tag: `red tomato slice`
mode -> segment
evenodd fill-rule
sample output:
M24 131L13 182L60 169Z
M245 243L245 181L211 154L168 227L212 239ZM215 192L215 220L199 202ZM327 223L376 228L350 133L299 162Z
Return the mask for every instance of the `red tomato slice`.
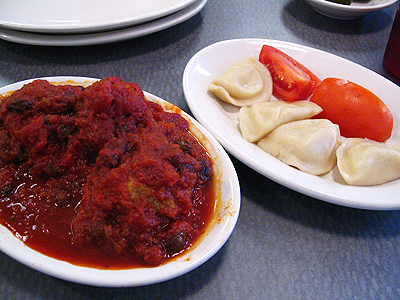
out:
M307 99L315 91L316 87L320 84L321 80L314 74L301 64L285 53L273 47L267 45L263 45L259 57L260 62L264 64L269 70L271 74L273 82L273 94L278 97L288 101L294 101Z
M391 136L393 127L393 118L391 113L387 107L375 94L361 86L347 80L332 78L326 78L317 88L310 100L320 106L324 110L315 118L325 118L340 126L341 135L345 137L353 137L366 138L380 142L383 142Z

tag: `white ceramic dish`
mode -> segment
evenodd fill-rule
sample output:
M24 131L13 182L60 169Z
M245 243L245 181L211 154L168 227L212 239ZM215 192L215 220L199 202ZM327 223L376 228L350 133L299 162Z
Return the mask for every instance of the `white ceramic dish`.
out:
M73 282L96 286L118 287L139 286L160 282L180 276L194 269L209 259L222 247L229 237L236 223L240 208L240 191L238 179L233 165L225 151L212 135L191 117L182 112L183 116L188 119L191 124L191 130L204 144L215 162L214 171L219 180L216 191L220 191L220 197L213 220L203 238L198 244L181 256L164 265L153 268L141 268L126 270L102 270L77 266L44 255L31 249L18 239L5 227L0 225L0 250L18 261L32 268L52 276ZM49 82L60 82L71 81L81 83L90 83L96 80L92 78L76 77L46 77ZM0 88L0 94L18 89L32 80L27 80ZM146 99L159 103L168 109L169 103L155 96L145 92Z
M371 12L381 10L394 4L399 0L372 0L362 1L356 0L350 5L341 4L332 2L325 0L306 0L312 7L316 11L326 16L337 19L355 19L363 16Z
M363 187L349 186L344 183L336 169L323 177L311 175L300 171L285 164L261 150L255 144L247 142L242 138L238 128L238 108L221 102L211 95L208 91L208 86L211 80L224 73L227 69L238 61L246 59L251 55L257 58L263 44L267 44L276 47L290 55L311 70L321 79L332 77L347 79L368 88L384 101L392 112L394 119L393 135L387 142L400 144L400 87L381 76L357 64L329 53L307 47L286 42L260 39L239 39L220 42L206 47L193 56L185 68L183 78L183 89L188 104L193 114L200 123L210 131L225 148L229 152L250 167L267 177L294 190L321 200L345 206L368 209L379 210L400 209L400 180L377 186Z
M65 1L43 0L39 1L23 0L13 0L3 4L0 13L0 26L16 30L46 33L77 33L109 30L129 26L156 19L178 11L195 2L195 0L154 0L150 1L132 0L115 1L101 0L92 1L90 0L71 0Z
M170 15L145 23L130 27L107 31L91 33L75 34L45 34L22 31L0 27L0 39L23 44L45 46L77 46L110 43L139 37L163 30L176 25L185 21L192 17L202 10L208 0L197 0L196 2Z

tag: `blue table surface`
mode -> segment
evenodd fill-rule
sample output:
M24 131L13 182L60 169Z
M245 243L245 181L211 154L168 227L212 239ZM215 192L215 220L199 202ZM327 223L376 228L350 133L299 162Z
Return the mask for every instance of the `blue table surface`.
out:
M269 180L232 157L240 182L242 195L241 210L237 225L231 237L218 253L198 268L189 273L168 281L143 287L118 288L93 287L69 282L40 273L16 261L0 252L0 299L222 299L400 299L400 211L371 211L337 206L298 193ZM144 90L169 101L190 112L183 95L182 78L184 68L191 57L202 48L219 41L237 38L265 38L291 42L323 50L348 59L388 78L382 67L382 61L397 5L375 12L354 20L335 20L316 13L304 0L271 0L267 1L247 0L209 0L203 10L192 18L171 28L139 38L110 44L72 47L49 47L25 45L0 40L0 86L26 79L44 76L71 75L103 78L111 75L138 82Z

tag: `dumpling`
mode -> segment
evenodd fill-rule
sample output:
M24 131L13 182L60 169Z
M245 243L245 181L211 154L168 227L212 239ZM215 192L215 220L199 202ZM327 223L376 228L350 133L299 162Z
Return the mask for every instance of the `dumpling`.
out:
M366 139L358 138L349 138L344 140L342 144L337 151L337 161L338 169L344 180L350 185L376 185L391 181L400 177L400 146L381 143Z
M232 66L226 73L214 79L209 86L209 91L222 101L238 106L249 106L255 103L270 100L272 93L272 78L268 69L260 62L251 55L247 60L241 61Z
M306 101L287 102L285 101L267 101L269 102L256 103L249 107L242 107L239 112L239 124L242 135L245 140L251 142L256 142L262 139L270 132L280 125L290 122L309 118L320 113L322 110L318 105L312 102Z
M295 167L302 171L315 175L320 175L328 172L334 168L336 164L336 151L339 146L341 141L339 127L328 120L324 119L306 119L292 122L281 125L274 130L257 144L263 150L287 164Z

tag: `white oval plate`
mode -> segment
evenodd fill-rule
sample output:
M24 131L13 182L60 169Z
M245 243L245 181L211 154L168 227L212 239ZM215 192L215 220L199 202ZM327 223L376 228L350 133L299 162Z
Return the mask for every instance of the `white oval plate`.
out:
M148 22L129 27L98 32L75 34L46 34L16 30L0 27L0 38L7 41L30 45L51 46L78 46L100 44L110 43L139 37L163 30L181 23L192 17L202 10L208 0L198 0L192 4L176 12L164 17Z
M392 112L394 119L393 135L387 142L400 145L400 87L381 76L365 68L350 61L328 53L308 47L280 41L256 39L240 39L220 42L206 47L193 56L185 68L183 78L183 87L185 96L190 109L199 122L217 138L227 151L249 166L263 175L281 184L299 192L321 200L345 206L377 210L400 209L400 179L383 185L364 187L349 186L344 184L336 169L324 176L315 176L300 171L285 164L261 150L255 144L247 142L243 139L238 129L238 108L219 101L208 92L208 86L211 80L222 74L231 66L237 62L245 59L252 55L257 58L263 44L267 44L276 47L290 55L311 70L321 79L329 77L336 77L350 80L369 89L384 101Z
M191 130L204 144L214 161L214 172L218 179L216 194L220 194L213 220L201 240L184 254L162 266L151 268L140 268L124 270L103 270L78 266L46 256L28 247L18 239L6 228L0 225L0 250L11 257L27 266L52 276L73 282L95 286L116 287L141 286L160 282L180 276L199 266L213 256L226 242L234 228L237 220L240 208L240 189L236 172L229 157L221 146L208 131L192 118L182 111L181 114L191 123ZM64 77L49 77L43 78L51 82L66 82L70 81L85 84L89 84L97 80L92 78L68 76ZM0 88L0 94L20 88L34 79L16 83ZM162 104L167 111L171 104L155 96L145 92L146 99ZM178 109L174 106L174 112Z
M371 12L381 10L392 5L399 0L379 0L359 1L357 0L348 5L337 3L325 0L306 0L311 6L314 10L326 16L337 19L353 19L358 18L367 14Z
M46 33L77 33L108 30L134 25L156 19L162 17L180 10L191 4L197 0L153 0L149 1L135 0L123 0L119 1L99 0L94 1L90 0L71 0L65 1L43 0L38 1L26 0L13 0L3 4L0 11L0 26L16 30Z

